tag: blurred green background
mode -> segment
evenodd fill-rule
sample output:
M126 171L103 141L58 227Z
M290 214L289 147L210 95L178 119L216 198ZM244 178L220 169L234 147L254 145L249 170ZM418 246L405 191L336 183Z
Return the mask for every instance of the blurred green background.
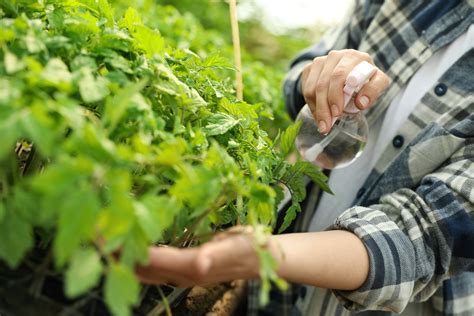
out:
M328 26L317 25L317 20L311 28L288 28L283 32L276 33L269 29L264 20L265 12L254 0L239 0L239 6L245 5L246 15L244 19L239 18L240 37L241 41L244 89L244 100L249 103L260 105L263 109L261 113L260 124L273 138L278 131L287 127L290 121L285 111L282 93L282 82L291 60L300 50L317 41ZM208 56L217 53L233 65L233 57L231 31L228 2L224 0L136 0L130 1L115 0L116 14L120 14L129 6L136 7L144 16L144 20L149 26L158 28L169 44L176 47L189 49L202 57ZM234 81L234 71L227 71L226 77L229 81Z

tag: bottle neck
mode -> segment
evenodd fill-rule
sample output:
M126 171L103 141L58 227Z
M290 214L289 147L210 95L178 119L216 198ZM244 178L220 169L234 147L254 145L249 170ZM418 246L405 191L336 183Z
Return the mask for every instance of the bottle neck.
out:
M355 114L360 112L360 111L356 106L353 99L351 99L346 105L344 108L344 114Z

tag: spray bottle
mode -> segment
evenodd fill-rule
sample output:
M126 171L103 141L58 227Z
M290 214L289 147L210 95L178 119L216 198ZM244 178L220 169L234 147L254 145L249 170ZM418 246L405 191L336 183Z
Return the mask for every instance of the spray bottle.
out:
M368 62L363 61L359 64L351 71L346 79L343 90L344 96L344 110L341 116L333 119L331 131L326 135L320 134L315 120L307 103L301 110L295 121L301 121L301 125L299 133L296 139L296 145L297 149L304 158L314 164L326 169L333 169L345 167L350 164L358 158L365 147L368 137L368 127L367 120L354 103L354 97L375 72L376 68Z

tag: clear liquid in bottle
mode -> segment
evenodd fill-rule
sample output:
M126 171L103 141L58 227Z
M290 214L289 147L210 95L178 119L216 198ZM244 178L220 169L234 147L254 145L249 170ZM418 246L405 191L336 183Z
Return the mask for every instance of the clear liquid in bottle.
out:
M296 120L301 122L301 126L296 141L296 146L301 155L307 160L314 164L326 169L333 169L345 167L358 158L364 149L368 139L368 124L366 119L354 104L354 97L377 70L371 63L364 61L354 67L352 71L348 74L343 90L344 100L344 112L336 121L333 125L331 131L326 135L320 134L317 124L309 107L306 103L297 116Z
M315 120L308 106L309 105L305 105L300 112L296 120L302 122L299 133L296 139L296 148L304 158L314 164L326 169L330 169L343 168L351 163L360 156L365 147L368 137L368 125L366 119L360 112L352 113L344 113L336 122L329 133L325 135L320 134Z

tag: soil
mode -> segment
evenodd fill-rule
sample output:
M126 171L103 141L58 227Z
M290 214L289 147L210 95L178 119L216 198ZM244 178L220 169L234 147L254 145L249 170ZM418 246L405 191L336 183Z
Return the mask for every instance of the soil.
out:
M186 316L190 315L201 316L219 316L242 315L244 314L244 309L246 293L246 282L241 280L231 282L209 287L201 287L197 286L193 288L180 306L173 311L173 316Z

